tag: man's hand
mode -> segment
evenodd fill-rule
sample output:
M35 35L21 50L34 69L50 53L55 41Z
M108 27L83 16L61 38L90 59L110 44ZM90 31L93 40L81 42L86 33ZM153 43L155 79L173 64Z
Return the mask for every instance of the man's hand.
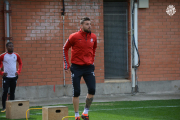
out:
M18 73L16 71L15 76L18 76Z
M6 77L7 75L7 73L2 73L4 74L2 75Z
M65 73L70 73L70 69L66 69L68 70L65 70Z

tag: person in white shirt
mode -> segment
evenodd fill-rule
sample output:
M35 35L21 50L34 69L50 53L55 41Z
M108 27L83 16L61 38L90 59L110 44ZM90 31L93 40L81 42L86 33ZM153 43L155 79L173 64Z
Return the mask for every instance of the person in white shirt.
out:
M14 47L12 42L8 42L6 45L7 50L8 51L0 55L0 65L1 67L3 63L3 70L5 71L1 71L0 69L0 75L2 75L3 79L3 89L2 100L2 104L3 108L1 112L5 112L6 110L6 104L5 106L8 90L10 87L10 100L14 100L16 85L18 77L19 73L20 74L22 67L22 61L20 57L17 53L13 52L14 48ZM17 61L19 63L19 67L17 71L17 63L16 65Z

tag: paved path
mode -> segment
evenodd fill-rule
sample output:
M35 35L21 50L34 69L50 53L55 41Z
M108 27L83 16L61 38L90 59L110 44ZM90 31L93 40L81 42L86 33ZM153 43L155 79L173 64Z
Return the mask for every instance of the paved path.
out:
M137 93L134 95L130 94L132 93L128 93L126 94L118 94L102 95L95 95L93 103L94 102L103 102L120 101L134 101L151 100L165 100L176 99L180 99L180 93L157 93L153 94L141 93ZM54 99L52 98L50 99L45 98L40 100L42 101L36 100L29 100L30 102L30 106L45 106L49 105L64 104L72 104L72 97L63 96L65 97L61 97ZM85 101L85 97L87 96L80 96L80 103L84 103ZM0 103L0 105L0 110L2 107ZM1 104L1 100L0 102Z
M103 95L95 95L93 103L94 102L103 102L120 101L133 101L150 100L165 100L176 99L180 99L180 93L160 93L152 94L142 93L138 93L134 95L133 95L129 93L130 94L119 94ZM61 97L57 99L44 99L40 102L39 102L35 100L31 100L30 102L30 106L48 105L61 104L72 104L72 97L68 97L64 96L65 97ZM84 103L85 101L85 97L87 96L80 96L80 103Z

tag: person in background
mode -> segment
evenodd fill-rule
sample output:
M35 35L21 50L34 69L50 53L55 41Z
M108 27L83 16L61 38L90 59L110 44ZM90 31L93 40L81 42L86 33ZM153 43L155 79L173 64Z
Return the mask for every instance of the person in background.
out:
M3 67L4 71L0 70L0 75L2 75L3 79L2 78L3 82L2 80L3 86L2 103L3 108L1 112L5 112L6 110L6 104L5 104L6 102L8 90L10 87L10 100L14 100L16 85L18 77L19 73L20 74L22 67L22 61L19 55L13 51L14 49L13 43L12 42L8 42L6 45L7 52L4 53L0 55L0 66L1 68L3 63ZM18 64L16 64L18 61L19 65L18 71L16 71L17 66L16 65Z

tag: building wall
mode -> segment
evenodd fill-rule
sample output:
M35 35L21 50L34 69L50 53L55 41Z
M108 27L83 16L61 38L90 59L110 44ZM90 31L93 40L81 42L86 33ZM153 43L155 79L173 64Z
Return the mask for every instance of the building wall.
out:
M0 54L4 52L5 48L4 47L4 40L3 42L2 37L6 36L3 34L5 34L4 31L4 18L3 20L4 16L3 12L1 12L0 13ZM0 11L2 11L4 8L3 1L0 1Z
M66 75L66 86L63 86L63 60L62 56L63 40L63 17L61 16L62 0L9 0L12 6L12 35L15 48L15 52L19 53L23 62L23 68L18 80L18 86L16 90L16 99L28 99L32 103L39 105L46 101L46 104L55 104L56 102L52 103L54 99L58 101L65 96L72 96L72 88L70 74ZM137 72L139 91L148 93L153 92L179 92L180 88L179 63L179 53L180 45L178 39L180 36L180 25L179 21L180 15L180 2L176 0L149 0L150 8L146 9L138 9L138 27L139 33L138 38L138 46L141 60L141 64ZM97 95L107 94L130 93L131 91L131 81L117 81L113 83L104 82L104 48L103 13L103 0L83 0L65 0L65 17L64 21L65 35L65 41L70 34L79 30L79 19L84 16L89 16L92 20L92 31L97 35L98 45L96 53L95 64L96 68L95 70L97 86ZM171 17L165 13L168 4L174 4L177 10L175 15ZM0 11L0 39L4 36L4 26L3 13ZM128 37L129 41L129 63L131 63L131 37L130 33ZM81 87L82 93L80 94L85 96L87 92L87 88L84 83ZM0 40L0 53L4 53L4 40ZM1 0L0 5L0 10L3 10L3 3ZM130 13L129 16L129 30L131 25L130 18ZM129 79L131 79L131 71L129 72ZM130 70L131 66L130 64L128 69ZM2 84L0 80L0 88ZM56 86L54 91L54 85ZM2 91L1 87L0 94ZM129 6L130 2L128 2Z
M63 60L62 56L63 40L63 18L61 14L62 4L62 0L9 0L12 8L12 35L15 48L15 52L19 53L23 62L23 68L18 80L18 86L31 86L54 85L63 85ZM180 31L180 24L179 22L180 12L177 12L180 8L180 4L178 0L149 0L149 8L145 9L138 9L138 44L141 61L141 65L138 69L137 76L139 81L180 80L179 69L179 53L180 45L178 40ZM84 16L89 16L92 21L92 31L97 35L98 41L98 45L95 62L96 69L95 70L97 83L104 83L104 48L103 13L103 0L91 0L87 2L87 0L65 0L64 34L65 32L64 38L67 39L70 34L79 30L79 19ZM168 5L175 5L177 11L176 14L171 17L165 12ZM0 11L0 38L4 37L4 26L3 13ZM0 39L0 52L4 53L4 41ZM71 84L70 74L66 74L66 84ZM3 0L0 3L0 10L3 10ZM131 48L130 35L129 36L129 52ZM129 54L129 63L131 63L131 54L130 52ZM130 18L129 20L129 29L130 27ZM129 78L130 80L131 74L130 72Z
M141 65L138 69L138 73L137 73L139 82L140 81L155 81L176 80L180 80L180 64L179 60L180 56L180 21L179 23L180 15L180 4L179 0L149 0L149 8L145 9L138 9L138 44L141 61ZM175 15L171 16L167 15L166 10L166 9L168 5L175 5L176 11Z
M12 34L14 46L14 51L18 53L22 59L23 63L22 73L19 77L18 82L18 86L31 86L54 85L59 85L63 84L63 57L62 53L63 47L63 18L61 14L62 4L62 0L9 0L12 8ZM96 82L99 83L104 83L104 48L103 17L103 4L102 0L93 0L89 1L83 0L76 1L72 0L65 0L64 34L65 42L71 33L76 32L80 29L79 25L80 18L84 16L88 16L92 21L92 32L96 34L97 38L98 46L96 52L95 64ZM71 84L71 79L70 74L66 74L66 84ZM4 52L4 46L3 40L0 40L0 53ZM3 17L0 17L0 31L3 31ZM4 35L3 32L0 32L0 37ZM2 1L0 5L2 6ZM1 12L0 16L2 16Z

